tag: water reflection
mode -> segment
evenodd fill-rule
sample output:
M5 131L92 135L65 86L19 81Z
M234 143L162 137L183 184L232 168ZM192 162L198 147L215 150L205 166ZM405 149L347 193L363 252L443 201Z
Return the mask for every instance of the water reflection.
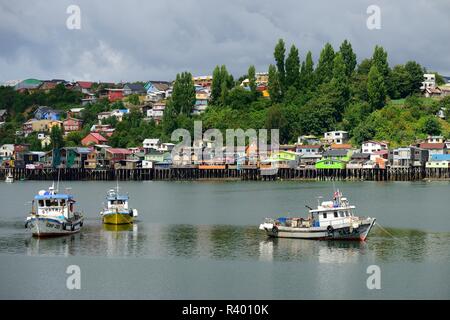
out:
M387 235L376 228L366 242L332 241L318 241L294 239L269 239L255 227L208 225L165 225L138 223L130 225L118 226L95 224L91 222L78 234L59 238L41 239L32 238L26 231L11 230L0 237L0 253L23 254L34 256L84 256L129 257L162 257L207 258L225 260L293 261L311 261L322 264L359 263L362 259L373 261L408 261L419 262L427 260L438 261L448 261L450 257L450 233L427 233L415 230L388 229L392 236Z

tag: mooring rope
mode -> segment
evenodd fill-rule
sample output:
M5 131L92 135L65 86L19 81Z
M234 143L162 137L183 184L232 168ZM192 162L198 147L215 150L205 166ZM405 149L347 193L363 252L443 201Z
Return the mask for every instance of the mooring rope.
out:
M380 228L380 229L391 237L396 240L404 242L402 241L405 241L401 239L396 237L382 226L377 222L375 222L375 225Z

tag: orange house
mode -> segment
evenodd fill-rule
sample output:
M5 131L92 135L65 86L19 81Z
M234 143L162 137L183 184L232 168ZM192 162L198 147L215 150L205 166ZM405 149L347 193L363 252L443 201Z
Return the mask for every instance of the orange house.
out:
M86 137L81 140L81 144L84 146L88 146L92 145L103 144L107 142L107 141L108 140L98 133L94 133L89 133Z

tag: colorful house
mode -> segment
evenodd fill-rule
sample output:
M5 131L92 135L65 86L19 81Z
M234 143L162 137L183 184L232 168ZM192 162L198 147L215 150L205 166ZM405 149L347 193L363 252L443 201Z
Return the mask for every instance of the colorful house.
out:
M65 133L70 132L74 132L79 131L82 129L83 121L79 119L73 118L69 116L68 118L63 121L63 125Z
M335 149L333 150L329 150L323 153L322 159L316 162L315 167L317 169L345 169L347 164L350 160L352 152L351 150L341 149Z
M427 161L425 166L426 168L435 169L439 169L443 168L446 169L450 168L450 154L434 154L429 161Z
M98 133L94 132L90 132L86 137L81 140L81 144L84 146L99 145L103 144L107 142L107 139Z
M60 120L61 111L53 110L52 108L45 106L39 106L35 112L34 113L34 118L38 120Z
M107 89L106 89L109 102L114 102L122 100L124 96L124 91L123 89L109 88Z

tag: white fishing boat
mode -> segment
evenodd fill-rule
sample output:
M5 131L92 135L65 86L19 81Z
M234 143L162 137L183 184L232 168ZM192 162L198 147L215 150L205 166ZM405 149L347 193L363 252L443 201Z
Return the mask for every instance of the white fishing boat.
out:
M7 183L12 183L14 182L14 178L10 170L6 176L5 181Z
M82 228L84 219L82 213L75 211L74 207L75 201L72 195L64 193L59 193L52 185L48 191L44 190L39 191L32 202L32 210L26 221L25 227L32 231L33 236L40 237L60 236L79 232Z
M106 203L104 208L101 212L102 220L104 224L112 224L114 225L129 224L133 223L134 218L138 216L138 211L129 207L129 196L126 194L120 194L118 183L116 189L112 189L108 191L106 199Z
M320 240L354 240L365 241L376 220L375 218L354 216L355 206L349 204L348 199L342 196L339 190L334 193L333 201L325 201L318 205L316 209L309 208L309 215L305 218L296 218L284 217L276 219L267 218L258 228L271 237L286 238L313 239Z

